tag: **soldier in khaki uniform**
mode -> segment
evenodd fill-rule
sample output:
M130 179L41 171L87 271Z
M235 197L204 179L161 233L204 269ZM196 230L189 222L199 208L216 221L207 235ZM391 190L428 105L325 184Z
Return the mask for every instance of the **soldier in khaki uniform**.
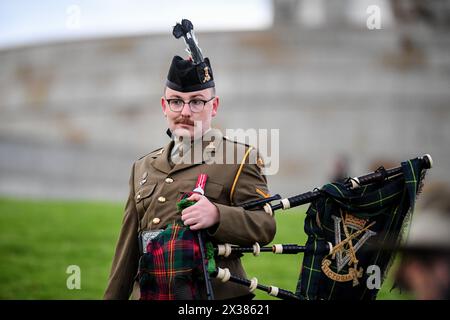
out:
M244 210L238 204L268 196L267 180L261 171L263 163L253 147L227 139L217 130L211 128L211 119L218 113L219 99L215 94L215 86L210 63L207 57L199 65L175 55L170 67L164 95L161 99L162 110L169 126L168 134L173 138L165 147L154 151L136 161L133 165L129 182L130 192L126 206L121 230L104 299L129 299L131 292L134 299L139 299L139 286L136 280L140 255L138 240L138 233L143 230L161 229L181 217L175 207L181 195L192 190L200 173L206 173L208 177L204 195L195 195L190 198L198 203L182 211L181 218L185 225L189 225L191 230L205 229L213 243L229 243L239 245L252 245L256 242L264 245L272 241L276 231L274 218L261 210ZM247 288L230 282L223 283L216 279L211 280L216 299L251 297ZM217 267L228 268L233 275L246 277L239 255L231 254L228 258L220 257L216 258ZM186 147L200 148L201 157L200 161L194 159L195 152L186 152ZM180 136L184 137L182 142Z

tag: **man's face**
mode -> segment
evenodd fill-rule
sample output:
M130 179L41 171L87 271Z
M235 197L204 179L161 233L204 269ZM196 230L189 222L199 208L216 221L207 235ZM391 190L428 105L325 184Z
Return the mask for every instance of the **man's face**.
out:
M198 91L182 93L166 87L165 94L161 99L162 110L167 119L169 128L176 136L185 136L188 134L192 139L194 136L194 131L196 136L200 136L211 127L211 119L216 115L219 104L219 98L214 96L214 91L210 88ZM181 111L172 111L169 105L169 101L172 99L178 99L186 102L182 107ZM203 110L199 112L192 112L188 101L194 101L194 104L198 104L200 100L207 101L204 106ZM201 123L201 129L198 125L194 127L194 124L199 122Z

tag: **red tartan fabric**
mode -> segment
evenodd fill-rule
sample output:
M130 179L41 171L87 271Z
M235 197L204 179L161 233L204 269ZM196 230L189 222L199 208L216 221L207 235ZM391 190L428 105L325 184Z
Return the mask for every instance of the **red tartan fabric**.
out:
M141 300L184 300L199 299L204 286L204 282L202 272L202 261L198 242L194 232L178 223L170 225L160 234L147 245L147 253L142 256L139 263L139 281L141 292Z

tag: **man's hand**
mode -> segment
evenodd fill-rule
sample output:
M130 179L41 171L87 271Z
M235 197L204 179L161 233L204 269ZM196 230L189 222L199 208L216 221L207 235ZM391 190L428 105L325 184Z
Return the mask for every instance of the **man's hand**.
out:
M193 193L187 200L196 201L197 203L183 210L181 218L185 225L189 225L191 230L195 230L204 229L209 227L219 222L220 215L218 210L216 206L209 201L205 196L198 194Z

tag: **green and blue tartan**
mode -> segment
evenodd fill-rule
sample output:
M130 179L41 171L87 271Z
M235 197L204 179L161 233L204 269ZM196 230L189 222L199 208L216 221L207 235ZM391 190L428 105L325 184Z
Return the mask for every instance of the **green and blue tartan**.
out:
M198 241L194 232L180 222L176 222L167 226L167 228L147 245L147 252L141 258L139 262L139 272L138 276L141 295L140 300L187 300L198 299L201 297L204 284L202 270L203 266Z
M306 214L304 230L308 236L307 245L314 250L305 253L297 286L296 293L304 299L316 300L320 299L329 300L372 300L376 298L379 289L368 289L366 283L369 276L366 272L368 266L377 265L381 271L382 281L389 268L393 255L392 251L381 249L386 244L397 244L400 238L406 215L414 208L415 200L423 175L421 163L417 158L402 163L403 176L398 177L380 184L373 184L348 191L342 183L333 183L325 185L321 190L324 196L311 203ZM336 246L333 215L340 217L343 210L358 218L368 219L366 226L375 221L375 225L369 228L377 234L368 239L365 243L357 252L358 266L363 268L363 274L359 281L359 285L353 286L352 281L344 282L337 282L326 276L321 267L322 261L327 255L323 249L329 242ZM335 259L331 259L331 270L339 274L347 274L349 266L345 266L338 273ZM341 226L341 240L346 238ZM353 240L354 245L362 235Z

